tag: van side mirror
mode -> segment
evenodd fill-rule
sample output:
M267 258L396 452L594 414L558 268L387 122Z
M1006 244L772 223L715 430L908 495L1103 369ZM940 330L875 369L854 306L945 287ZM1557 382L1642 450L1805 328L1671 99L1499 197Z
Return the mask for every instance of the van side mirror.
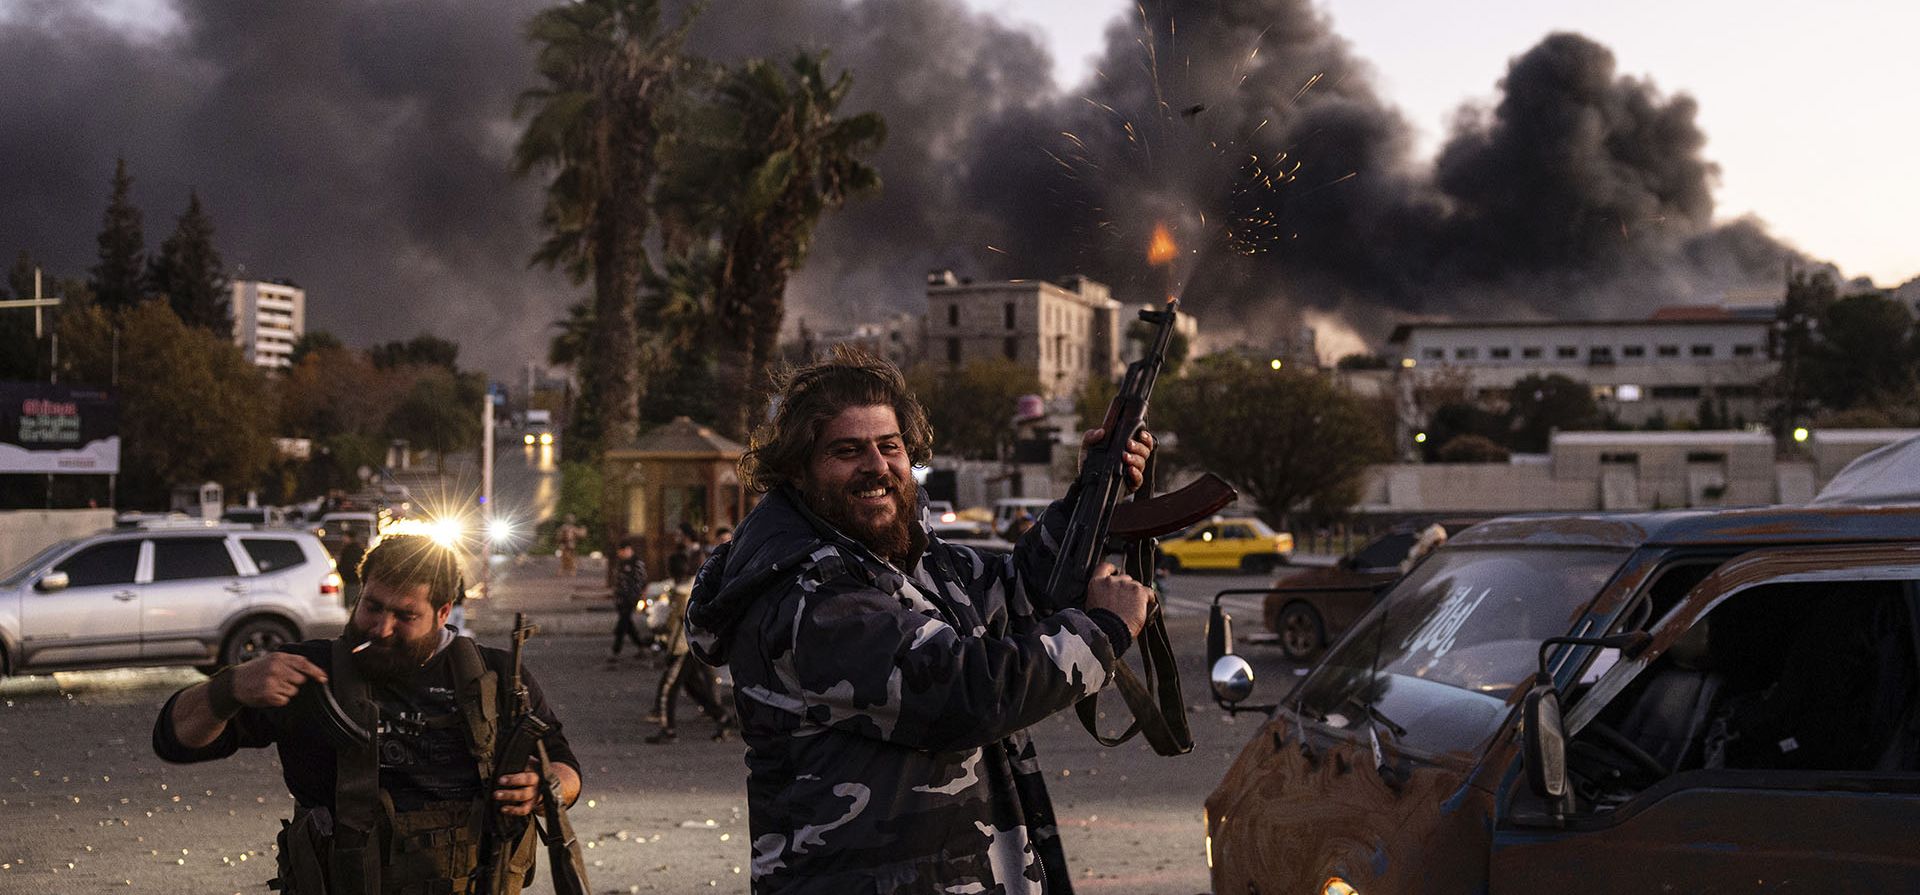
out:
M63 571L54 571L43 576L35 583L35 589L43 593L54 593L70 587L70 575Z
M1542 680L1530 689L1523 702L1523 747L1529 785L1536 795L1557 803L1566 796L1566 743L1558 692L1551 684Z
M1221 657L1210 666L1210 683L1217 699L1230 706L1243 700L1252 693L1254 682L1254 673L1252 667L1244 658L1229 654Z

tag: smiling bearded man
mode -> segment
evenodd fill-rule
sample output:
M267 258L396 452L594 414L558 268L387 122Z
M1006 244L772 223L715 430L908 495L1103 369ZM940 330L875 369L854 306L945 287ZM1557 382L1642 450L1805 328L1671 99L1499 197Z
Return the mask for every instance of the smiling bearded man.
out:
M1107 565L1089 584L1083 605L1042 605L1058 542L1077 495L1052 504L1008 556L940 542L926 526L911 466L930 460L932 435L924 412L894 365L858 351L839 348L832 357L782 376L776 417L758 431L740 465L744 481L766 495L701 569L687 616L692 649L703 661L731 668L749 770L752 888L757 893L932 892L1067 893L1071 884L1037 758L1024 729L1100 689L1144 622L1150 592ZM1142 431L1128 446L1129 484L1136 487L1153 439Z

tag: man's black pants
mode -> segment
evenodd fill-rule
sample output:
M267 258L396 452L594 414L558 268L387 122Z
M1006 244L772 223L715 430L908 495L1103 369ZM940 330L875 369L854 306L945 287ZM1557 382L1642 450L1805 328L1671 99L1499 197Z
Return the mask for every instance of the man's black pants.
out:
M674 729L678 691L684 690L710 718L717 722L724 722L728 715L715 695L713 672L689 654L684 653L670 658L663 671L657 694L655 711L664 718L664 729Z
M644 653L648 645L634 619L635 611L629 606L623 611L617 610L617 619L611 651L615 656L619 654L625 641L631 639L636 648Z

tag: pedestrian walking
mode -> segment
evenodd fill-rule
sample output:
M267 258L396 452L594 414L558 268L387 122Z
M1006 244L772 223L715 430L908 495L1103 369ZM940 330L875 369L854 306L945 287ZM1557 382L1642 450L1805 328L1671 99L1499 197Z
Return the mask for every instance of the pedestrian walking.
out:
M679 692L684 691L716 724L713 737L716 741L725 739L735 722L716 697L713 670L690 655L686 632L686 613L693 582L690 564L683 553L668 555L668 577L662 598L668 600L670 608L667 623L667 661L657 688L654 712L648 717L660 725L660 730L646 738L647 743L660 744L672 742L677 738L675 719Z
M460 578L457 556L423 536L385 538L365 559L362 596L340 638L289 644L176 693L162 709L152 731L153 749L169 763L205 762L231 756L240 749L277 745L283 779L295 802L292 821L283 823L277 847L279 876L271 888L295 895L339 893L518 893L537 853L534 825L504 839L487 831L510 829L494 821L494 815L527 816L541 804L540 775L532 770L494 777L493 757L504 747L515 708L509 652L479 645L446 626ZM578 763L555 716L529 673L523 681L533 713L552 729L545 739L551 781L564 803L571 804L582 789ZM365 745L336 745L339 726L318 703L295 699L306 686L328 688L352 723L375 733Z
M365 555L365 546L357 531L349 526L336 563L338 572L342 579L346 605L350 607L356 604L359 594L361 581L360 568Z
M689 608L689 636L697 658L731 668L747 756L752 890L756 893L924 892L1067 893L1072 886L1043 774L1026 729L1102 688L1146 621L1149 588L1104 564L1073 605L1049 605L1046 586L1078 492L1048 506L1036 524L1045 536L1025 538L1000 557L943 542L921 521L922 497L910 469L931 459L932 436L925 412L893 364L857 350L837 349L832 357L782 375L773 419L756 431L740 466L747 485L766 494L699 576ZM1127 487L1138 488L1153 439L1141 431L1126 446ZM1096 429L1083 436L1083 448L1103 435Z
M555 532L555 542L559 563L558 574L563 577L573 577L577 570L577 552L580 541L586 530L577 524L574 515L568 514Z
M615 552L616 573L611 597L616 618L611 649L606 661L609 667L617 664L623 645L630 640L636 648L635 658L643 660L652 646L642 634L634 619L635 613L645 594L647 576L644 558L645 542L642 536L632 536L622 541Z

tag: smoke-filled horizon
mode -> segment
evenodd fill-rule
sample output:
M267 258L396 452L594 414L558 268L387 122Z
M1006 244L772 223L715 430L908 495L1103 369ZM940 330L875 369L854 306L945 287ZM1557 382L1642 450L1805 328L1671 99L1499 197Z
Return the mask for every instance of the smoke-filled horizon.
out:
M880 111L890 139L876 158L884 190L829 217L790 292L791 316L837 322L924 310L924 273L938 267L981 278L1092 275L1132 302L1158 297L1168 284L1143 258L1152 224L1166 220L1187 252L1176 266L1177 286L1206 329L1268 338L1308 321L1379 344L1393 323L1414 317L1637 317L1664 303L1714 300L1727 289L1778 285L1791 251L1752 220L1714 221L1714 175L1691 100L1619 73L1607 48L1570 33L1518 48L1493 106L1466 110L1434 160L1416 158L1409 123L1374 89L1369 70L1307 0L1149 2L1111 27L1096 78L1065 90L1051 82L1049 57L1033 36L947 0L716 0L694 28L691 50L725 60L825 47L856 83L843 112ZM537 0L418 0L409 5L178 0L176 28L130 32L56 0L25 0L0 19L0 121L0 256L26 249L63 277L90 268L115 156L128 158L150 250L170 231L192 188L200 191L231 273L295 280L309 290L309 325L362 345L428 331L460 341L463 361L503 377L544 355L551 322L587 290L525 263L537 242L538 182L508 176L513 98L533 81L522 26Z

